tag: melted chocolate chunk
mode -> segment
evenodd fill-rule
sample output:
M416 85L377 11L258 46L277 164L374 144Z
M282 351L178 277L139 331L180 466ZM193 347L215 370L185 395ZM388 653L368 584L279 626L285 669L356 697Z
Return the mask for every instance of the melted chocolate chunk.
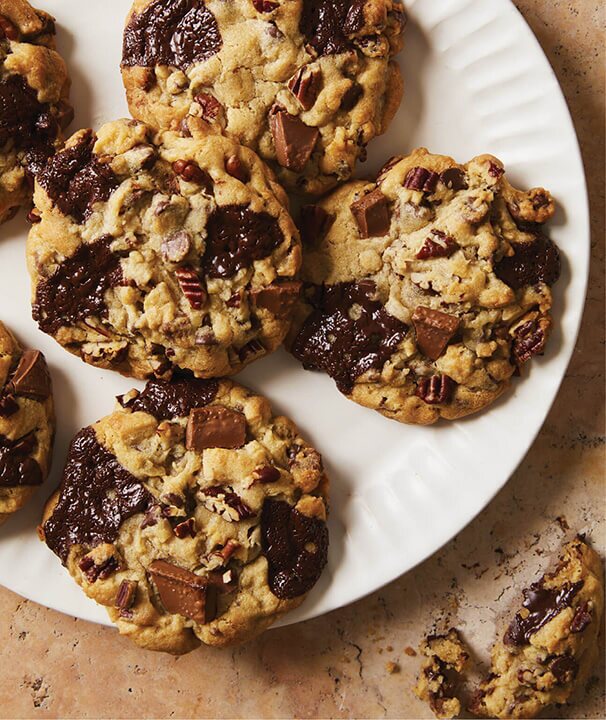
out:
M63 475L58 502L52 514L43 527L47 546L66 563L72 545L80 545L90 548L103 543L112 543L117 537L121 524L130 517L138 513L143 513L153 504L153 497L140 482L121 465L113 454L99 444L93 428L87 427L80 431L72 441Z
M352 46L348 38L358 32L364 26L363 0L304 0L302 14L299 27L300 31L306 38L308 42L318 55L329 55L346 51Z
M568 583L560 587L545 588L541 581L534 583L527 589L523 591L524 597L523 606L528 612L527 617L522 617L518 612L504 635L504 644L512 646L519 646L529 643L531 636L535 633L564 609L570 606L573 599L583 585L582 580L572 584Z
M387 312L381 303L371 298L376 288L372 281L363 281L324 286L318 289L317 297L311 300L315 309L307 319L294 342L292 350L294 356L302 362L305 368L324 371L336 381L338 389L345 394L350 393L356 378L372 368L380 369L396 350L406 333L408 327Z
M513 246L514 256L505 257L496 264L495 271L496 276L514 290L518 290L525 286L530 286L542 282L551 286L559 279L561 268L561 263L559 251L555 244L545 235L537 233L533 241L526 243L520 243Z
M214 400L218 389L218 384L216 380L211 380L188 378L174 378L170 381L153 379L149 381L143 391L136 397L123 405L134 412L140 411L148 413L161 420L188 416L192 409L203 407Z
M202 264L206 274L212 278L229 278L236 274L240 269L249 267L256 261L266 257L285 239L276 218L264 212L258 213L252 211L245 205L218 206L210 217L207 227L208 234L205 253Z
M122 66L133 66L152 67L158 65L170 66L185 70L195 63L204 61L220 51L222 44L222 38L214 16L202 0L155 0L142 13L133 15L125 30L123 44Z
M284 501L268 499L263 504L261 520L262 544L264 554L268 562L268 578L270 589L277 598L286 599L297 597L311 590L319 578L327 562L328 542L328 528L322 520L304 515Z
M88 131L77 144L58 153L49 161L38 175L38 180L53 202L63 214L70 216L79 224L83 223L91 216L94 203L106 201L119 185L119 181L109 166L101 163L93 151L96 138L92 131Z
M5 436L0 434L0 487L34 486L42 483L43 479L41 469L37 461L29 456L35 446L36 441L33 433L16 440L11 440Z
M105 302L106 291L122 283L123 279L119 256L110 250L112 236L104 236L94 243L82 245L74 254L63 262L51 277L38 284L33 311L33 316L42 331L52 334L56 333L60 328L92 316L104 317L108 311Z
M563 685L574 680L578 671L578 664L574 657L570 655L564 655L560 656L557 656L550 661L548 666L556 679L559 685Z

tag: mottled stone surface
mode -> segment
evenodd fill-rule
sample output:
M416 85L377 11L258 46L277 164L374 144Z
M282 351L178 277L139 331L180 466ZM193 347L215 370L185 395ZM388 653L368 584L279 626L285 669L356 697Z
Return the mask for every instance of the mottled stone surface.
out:
M584 531L600 549L604 547L604 222L604 65L602 4L591 0L517 0L516 4L532 26L562 82L580 137L588 176L592 207L593 252L590 289L581 337L561 392L541 433L514 477L486 510L449 545L413 571L372 596L345 609L295 627L271 631L257 641L237 650L201 650L179 659L142 652L111 630L68 618L0 590L0 663L0 716L5 718L46 717L94 718L167 717L201 718L318 717L416 718L431 717L430 711L411 694L419 658L409 656L404 649L416 646L425 629L457 624L481 660L486 660L499 615L546 562L546 556L573 531ZM554 710L552 717L597 718L604 717L604 668L596 665L596 675L575 706Z

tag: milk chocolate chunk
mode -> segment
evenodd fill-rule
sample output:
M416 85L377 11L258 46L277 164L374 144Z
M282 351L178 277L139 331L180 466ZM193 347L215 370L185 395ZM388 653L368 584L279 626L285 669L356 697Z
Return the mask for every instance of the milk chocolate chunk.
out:
M437 183L439 179L439 175L435 172L422 167L413 167L407 174L403 184L405 188L425 192L432 192L436 189Z
M163 606L168 613L181 615L199 623L204 623L208 622L206 610L206 598L208 583L207 578L195 574L183 568L177 566L165 560L155 560L148 567L149 574L154 583Z
M318 56L340 53L351 48L350 36L354 35L360 31L364 25L364 0L305 0L299 27L300 31Z
M187 449L199 451L209 448L227 448L232 449L242 447L246 441L246 419L243 414L220 405L214 405L208 407L192 409L189 415L186 434L186 445Z
M119 462L113 454L101 446L92 427L87 427L79 432L71 443L59 493L59 499L50 517L43 525L44 537L48 547L66 563L71 546L78 545L91 548L103 543L111 543L116 540L120 527L125 520L138 513L144 513L153 503L153 498L140 481L128 472Z
M33 310L33 318L38 321L40 329L53 335L63 326L72 325L83 319L93 316L104 317L107 312L105 295L108 290L124 282L120 262L120 256L109 250L113 237L105 236L92 243L81 245L73 255L62 262L52 276L38 283Z
M45 399L50 395L51 389L51 382L50 377L44 356L41 352L33 350L26 350L21 357L11 382L11 389L14 394L18 396L22 396L34 399Z
M65 149L58 153L48 161L37 177L39 183L62 213L73 218L78 225L83 223L92 215L94 203L106 201L121 183L107 164L102 164L92 150L97 139L92 131L87 131L74 146Z
M297 99L304 110L310 110L314 105L320 91L322 80L322 73L320 69L307 66L302 66L288 82L288 87L292 93Z
M160 420L170 420L175 418L188 416L192 409L203 407L213 401L219 388L216 380L181 377L175 377L170 380L153 379L148 382L143 390L137 396L126 402L122 402L123 406L135 412L140 411L148 413Z
M351 205L351 210L357 223L362 238L385 236L389 232L390 220L388 201L379 188L361 197Z
M321 519L304 515L284 501L271 499L266 499L263 506L261 520L262 548L268 563L268 579L271 592L279 598L286 599L300 596L311 590L319 578L327 562L328 544L328 530L325 522Z
M151 67L159 65L169 66L184 70L215 55L222 48L222 39L215 17L203 0L157 0L146 7L142 13L134 14L124 32L122 62L123 67L134 66Z
M34 486L41 484L43 480L41 468L36 460L30 457L36 442L35 435L33 433L13 441L0 433L0 487Z
M309 160L320 135L318 128L309 127L298 118L289 114L284 110L274 108L271 112L269 120L270 128L274 142L278 164L295 172L301 172Z
M253 302L257 307L266 309L278 317L286 317L290 312L300 294L302 283L297 281L286 281L288 282L276 283L260 290L255 290L251 292Z
M460 318L422 306L418 306L413 313L412 318L416 333L417 344L421 352L432 360L437 360L442 354L450 341L456 333L460 325Z
M513 246L513 255L504 257L494 267L496 276L514 290L518 290L525 286L530 286L542 282L550 286L554 284L560 276L561 268L561 263L559 251L555 244L545 235L538 233L531 242L517 243Z
M312 246L319 242L324 238L334 222L335 216L326 212L320 205L305 205L301 209L299 226L303 243Z

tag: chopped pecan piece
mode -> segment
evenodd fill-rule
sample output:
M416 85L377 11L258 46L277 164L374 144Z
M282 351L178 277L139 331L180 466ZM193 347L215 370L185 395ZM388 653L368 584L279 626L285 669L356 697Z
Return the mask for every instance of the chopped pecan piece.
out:
M79 561L79 569L83 572L89 583L94 583L97 579L105 580L120 568L120 564L115 556L111 556L98 565L96 564L94 559L87 554Z
M253 5L257 12L262 13L270 13L279 7L279 3L272 0L252 0Z
M263 466L255 469L253 473L253 478L255 483L262 483L260 484L273 483L279 481L281 477L280 471L276 467L267 465L269 466Z
M220 515L229 522L234 521L245 520L255 516L256 514L239 495L232 490L223 486L211 486L201 490L200 495L205 502L207 509Z
M120 586L114 602L114 607L120 610L120 616L124 617L128 617L132 615L130 611L135 602L138 583L135 581L123 580Z
M195 310L199 310L207 298L207 294L203 287L198 273L190 266L185 266L177 268L175 272L180 286L191 307Z
M174 535L180 539L188 537L195 537L196 534L195 521L193 517L191 517L186 520L176 525L173 529Z
M420 378L417 386L416 395L428 404L445 404L450 402L456 384L449 376L442 374L438 374L430 377Z
M423 245L416 255L416 259L423 259L449 257L459 248L458 244L453 238L442 231L434 229L429 237L425 241Z
M238 157L237 155L230 155L225 162L225 168L228 174L244 183L248 182L250 178L250 174L247 169Z
M515 330L513 345L513 354L518 364L522 364L530 360L532 356L543 353L545 348L547 338L546 332L549 322L546 318L542 324L540 319L534 319L524 323Z
M319 93L322 80L322 72L317 68L311 68L308 66L302 66L288 82L288 88L297 99L304 110L310 110L313 106Z
M199 104L202 110L202 118L208 122L216 120L223 108L222 104L212 95L208 93L202 92L195 96L195 101Z

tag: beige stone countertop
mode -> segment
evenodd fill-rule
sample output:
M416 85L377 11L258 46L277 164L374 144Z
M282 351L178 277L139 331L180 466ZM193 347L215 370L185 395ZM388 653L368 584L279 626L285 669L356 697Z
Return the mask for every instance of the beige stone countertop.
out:
M584 531L602 553L605 539L604 493L604 8L593 0L515 0L540 41L564 89L581 142L588 179L592 213L592 264L588 299L580 339L558 397L541 432L516 473L484 512L440 551L411 572L372 595L340 611L288 628L273 630L246 646L222 650L204 648L180 658L140 651L110 628L97 626L48 610L0 588L0 718L285 718L429 718L431 711L411 694L420 659L409 655L427 629L457 624L481 661L487 659L499 614L545 564L547 556L572 532ZM594 677L574 705L552 710L552 718L604 718L604 666L597 664ZM388 663L396 663L395 672L389 673Z

